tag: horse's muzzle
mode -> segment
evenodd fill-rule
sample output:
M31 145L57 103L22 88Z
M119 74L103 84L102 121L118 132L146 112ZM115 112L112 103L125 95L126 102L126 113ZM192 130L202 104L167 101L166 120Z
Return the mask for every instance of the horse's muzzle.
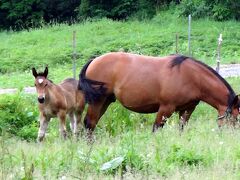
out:
M43 103L44 103L45 98L43 97L38 97L38 102L42 104Z

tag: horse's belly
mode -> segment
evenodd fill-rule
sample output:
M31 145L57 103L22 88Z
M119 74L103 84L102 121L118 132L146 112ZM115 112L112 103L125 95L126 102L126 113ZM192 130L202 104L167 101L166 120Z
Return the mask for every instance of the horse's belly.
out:
M154 96L154 93L145 92L136 88L123 88L123 90L119 91L115 91L115 95L118 100L120 101L123 106L130 110L141 113L150 113L157 112L159 108L159 105L158 98Z
M126 108L135 112L142 113L154 113L158 111L159 107L159 105L157 104L148 104L150 105L135 106L126 106L124 104L124 107L127 107Z

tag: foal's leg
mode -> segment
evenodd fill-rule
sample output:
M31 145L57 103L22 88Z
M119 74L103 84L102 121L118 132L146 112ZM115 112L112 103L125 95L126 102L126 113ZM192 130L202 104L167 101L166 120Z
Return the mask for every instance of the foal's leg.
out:
M68 114L70 121L70 128L72 132L73 133L74 133L75 127L75 119L74 114L72 111L70 114L69 112L69 116Z
M76 137L80 136L79 135L80 130L82 126L81 116L82 114L82 110L80 110L76 112L75 115L75 122L74 131L73 132Z
M64 110L60 110L57 115L60 121L60 126L59 131L60 131L63 138L66 139L67 134L66 127L66 112Z
M158 111L155 122L153 126L153 130L151 131L155 132L160 126L162 128L164 125L168 117L169 118L171 116L175 109L175 107L171 105L161 105Z
M44 113L40 113L40 126L38 132L38 136L37 141L41 142L45 136L46 131L50 118L44 115L42 114Z

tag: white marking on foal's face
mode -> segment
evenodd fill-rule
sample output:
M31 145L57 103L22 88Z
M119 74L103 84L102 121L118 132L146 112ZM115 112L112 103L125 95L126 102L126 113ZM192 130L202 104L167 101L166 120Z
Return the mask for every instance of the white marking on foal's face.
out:
M39 84L41 84L43 81L43 79L38 79Z

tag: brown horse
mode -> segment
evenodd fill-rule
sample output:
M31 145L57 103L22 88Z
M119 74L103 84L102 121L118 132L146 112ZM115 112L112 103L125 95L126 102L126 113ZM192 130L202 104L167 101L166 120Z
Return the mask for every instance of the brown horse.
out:
M70 121L70 126L73 133L77 136L79 132L79 130L81 123L81 115L84 108L84 96L82 92L78 90L78 81L72 78L66 79L58 85L55 84L51 81L47 79L48 72L48 68L46 67L43 73L37 73L36 69L32 67L32 73L35 78L35 85L38 96L38 103L40 114L40 126L38 134L38 141L42 141L45 135L46 130L49 122L52 117L58 117L60 120L60 131L65 140L66 137L66 115L68 114Z
M239 112L239 101L230 85L215 71L210 67L203 63L192 58L180 55L172 55L164 57L153 57L120 52L113 52L98 57L88 62L83 68L79 76L79 88L84 92L86 101L89 104L87 113L84 120L85 127L93 131L97 123L106 110L110 103L115 101L116 97L124 107L133 111L141 113L150 113L157 112L156 120L153 126L153 131L163 126L167 118L171 116L173 112L178 111L183 125L187 122L199 101L203 101L215 108L218 112L219 126L222 126L223 120L230 116L235 121Z

